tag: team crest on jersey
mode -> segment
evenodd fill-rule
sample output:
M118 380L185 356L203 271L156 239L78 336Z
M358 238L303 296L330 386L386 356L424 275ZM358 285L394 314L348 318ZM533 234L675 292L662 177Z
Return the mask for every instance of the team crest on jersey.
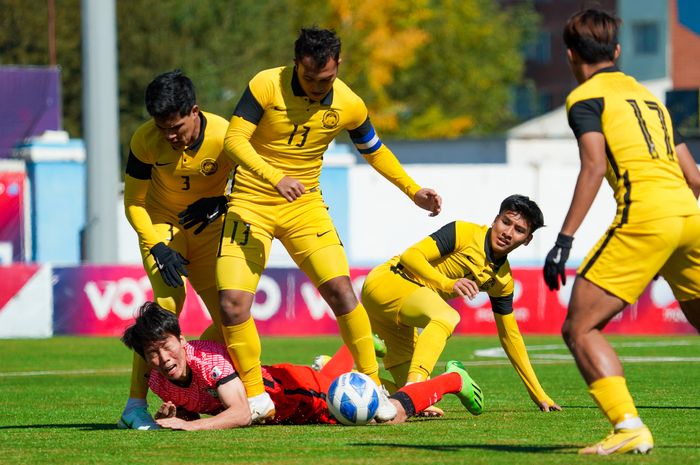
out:
M332 109L328 109L323 115L322 120L323 127L327 129L333 129L338 125L339 121L339 116L338 112Z
M481 290L486 291L490 290L496 283L496 279L492 277L492 278L489 279L481 285L479 286Z
M220 368L218 367L213 367L211 371L211 379L215 381L220 377L222 373Z
M207 158L201 162L199 171L205 176L209 176L212 175L218 171L218 163L215 159Z

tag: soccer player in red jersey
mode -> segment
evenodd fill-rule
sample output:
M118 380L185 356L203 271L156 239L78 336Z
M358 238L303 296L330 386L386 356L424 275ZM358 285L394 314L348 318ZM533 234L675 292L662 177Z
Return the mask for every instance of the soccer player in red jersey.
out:
M161 427L180 430L223 429L245 426L251 424L251 413L244 386L234 368L225 345L210 341L186 341L181 333L177 317L153 302L147 302L141 308L134 324L125 330L122 340L126 346L143 356L150 369L149 386L164 402L154 417ZM263 367L264 384L276 407L275 417L267 423L277 424L334 424L338 422L327 412L326 395L331 382L339 375L352 369L353 360L348 351L340 351L346 357L328 364L319 372L310 367L285 363ZM400 423L440 400L445 393L455 394L469 411L476 414L481 413L481 392L459 361L448 362L447 372L430 380L406 386L390 397L399 414L390 423ZM200 419L199 413L211 415Z

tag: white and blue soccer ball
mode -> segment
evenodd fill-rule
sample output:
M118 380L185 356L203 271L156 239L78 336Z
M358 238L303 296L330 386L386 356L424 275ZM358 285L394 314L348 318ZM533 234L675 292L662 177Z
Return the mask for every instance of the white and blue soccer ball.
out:
M332 382L328 391L327 402L328 408L333 417L345 425L354 426L365 425L374 418L379 405L379 389L374 381L367 375L357 372L350 372L341 375Z

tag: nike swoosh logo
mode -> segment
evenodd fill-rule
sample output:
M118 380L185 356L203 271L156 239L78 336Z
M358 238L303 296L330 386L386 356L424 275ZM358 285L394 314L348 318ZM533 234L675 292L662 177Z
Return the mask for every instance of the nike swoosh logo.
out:
M175 163L174 162L162 163L156 162L155 165L158 166L163 166L171 164Z
M618 450L623 447L630 442L638 438L639 436L640 435L636 435L623 441L616 445L608 449L603 448L600 444L598 447L598 455L610 455L614 453Z
M561 259L561 249L559 249L557 250L557 254L553 259L553 263L558 264L560 264L559 263Z
M330 232L330 230L326 231L322 233L317 233L317 235L316 233L317 237L321 237Z

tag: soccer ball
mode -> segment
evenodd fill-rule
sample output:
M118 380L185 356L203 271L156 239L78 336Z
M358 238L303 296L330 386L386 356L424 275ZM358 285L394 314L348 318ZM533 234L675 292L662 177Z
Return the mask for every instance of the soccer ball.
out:
M328 391L327 404L330 412L341 424L352 426L365 425L374 418L379 404L379 389L369 376L358 372L350 372L341 375L332 382Z

